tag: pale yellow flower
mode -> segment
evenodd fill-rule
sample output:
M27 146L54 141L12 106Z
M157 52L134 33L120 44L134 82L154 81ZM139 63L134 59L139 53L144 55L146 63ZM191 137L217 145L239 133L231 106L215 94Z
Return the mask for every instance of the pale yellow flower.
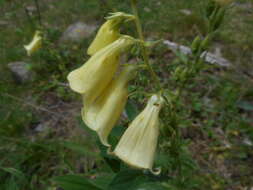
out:
M25 50L26 49L28 56L32 56L30 55L32 54L36 51L41 48L42 44L42 38L41 33L40 31L36 31L32 41L31 40L30 44L26 45L24 45Z
M79 93L84 94L85 98L86 98L86 102L91 102L97 98L108 85L112 79L118 67L119 61L119 57L122 52L126 51L128 47L134 43L134 39L128 36L123 36L111 44L99 51L88 60L84 65L77 69L71 72L67 77L70 85L70 88L74 91Z
M88 55L92 55L96 53L96 52L110 44L116 40L120 37L119 28L117 27L115 27L114 20L108 20L102 25L97 34L94 40L89 47L87 51Z
M93 55L100 50L110 44L116 40L120 37L120 24L125 21L133 20L135 16L121 12L115 12L117 13L113 13L111 16L107 17L108 20L101 26L95 38L89 47L87 51L88 55Z
M110 146L107 140L108 136L112 129L115 125L119 118L125 106L127 99L128 95L128 91L127 87L128 81L132 79L135 75L134 76L134 71L136 70L134 66L126 66L120 74L118 78L114 79L97 99L91 104L87 105L84 97L84 107L82 110L82 116L83 120L88 127L93 130L97 132L99 137L102 144L106 146Z
M163 98L159 95L153 95L149 100L144 110L134 119L121 138L115 149L113 153L119 158L129 165L139 169L148 169L152 171L153 164L157 143L159 132L159 112L164 102Z

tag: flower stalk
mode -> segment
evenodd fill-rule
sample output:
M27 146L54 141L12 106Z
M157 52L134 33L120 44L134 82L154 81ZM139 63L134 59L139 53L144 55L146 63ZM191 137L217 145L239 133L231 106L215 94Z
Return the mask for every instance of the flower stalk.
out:
M131 5L133 13L135 17L135 23L138 35L140 39L143 43L141 45L141 49L144 62L146 65L153 79L153 80L161 92L162 88L159 78L154 71L149 61L149 58L147 49L144 44L145 39L143 33L142 27L138 12L137 7L137 1L135 0L131 0Z
M34 0L35 3L38 16L39 25L42 26L42 22L41 13L39 5L38 0Z

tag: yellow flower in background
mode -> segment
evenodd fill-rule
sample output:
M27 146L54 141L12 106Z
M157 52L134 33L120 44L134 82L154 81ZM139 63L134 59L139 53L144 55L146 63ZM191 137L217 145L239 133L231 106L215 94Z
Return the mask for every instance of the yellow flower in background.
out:
M24 45L25 50L26 49L28 56L30 56L36 51L41 48L42 44L42 38L41 33L40 31L36 31L32 41L31 40L30 44L26 45Z
M108 85L111 81L118 67L119 63L119 55L128 49L128 47L134 43L134 39L128 36L123 36L111 44L99 51L88 60L84 65L77 69L71 72L67 77L70 85L70 88L74 91L83 94L85 98L86 104L90 103L97 98Z
M119 118L124 108L127 101L128 95L127 83L135 76L134 72L136 71L136 66L128 66L123 69L118 78L114 79L97 99L92 104L88 105L85 104L85 97L84 100L84 107L82 110L82 116L83 120L88 127L93 130L97 132L99 137L102 144L106 146L110 146L107 139L112 129L115 125Z
M163 98L159 95L153 95L149 100L144 110L134 119L121 138L114 151L115 155L129 165L139 169L148 169L152 171L153 164L156 147L159 133L159 112L164 102Z
M87 53L89 54L87 55L92 55L96 53L96 52L110 44L116 40L120 37L119 28L118 28L114 26L114 20L108 20L102 25L97 34L94 40L89 47Z
M93 55L100 50L118 39L120 36L120 34L119 29L120 31L119 25L124 21L128 21L133 19L134 17L133 15L125 14L127 13L118 12L117 13L113 13L111 16L107 17L108 20L101 26L94 40L89 47L87 51L88 55Z

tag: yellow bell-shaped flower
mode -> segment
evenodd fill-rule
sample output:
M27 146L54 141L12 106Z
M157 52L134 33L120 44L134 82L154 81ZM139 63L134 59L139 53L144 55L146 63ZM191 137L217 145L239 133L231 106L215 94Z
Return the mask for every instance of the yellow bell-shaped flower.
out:
M153 164L156 147L159 133L159 112L164 102L163 98L159 95L153 95L149 100L144 110L135 118L127 129L124 133L116 147L113 153L119 158L129 165L136 168L141 169L148 169L153 172Z
M108 85L112 79L116 71L119 64L119 55L128 49L130 45L134 44L134 39L128 36L123 36L111 44L99 51L88 60L84 65L77 69L71 72L67 77L70 85L70 88L74 91L85 95L86 103L91 102L97 98Z
M100 28L95 38L89 47L87 51L88 55L93 55L100 50L110 44L116 40L120 37L120 27L119 27L122 22L132 20L134 19L134 16L132 15L121 12L117 12L115 13L114 13L110 16L106 18L107 20Z
M96 53L96 52L110 44L116 40L120 37L119 28L117 27L115 27L114 20L108 20L102 25L97 34L94 40L89 47L87 51L88 55L92 55Z
M107 87L95 101L91 104L87 105L84 96L84 106L82 110L82 117L85 124L91 129L97 132L98 135L102 144L106 146L110 146L107 139L112 129L115 125L124 109L128 96L128 92L127 85L130 80L135 76L134 72L136 71L136 66L126 66L122 71L119 76L119 77L111 81L111 82Z
M30 44L26 45L24 45L25 50L26 49L28 56L31 56L32 54L33 53L39 49L41 48L42 44L42 38L41 33L40 31L36 31L32 41L31 40Z

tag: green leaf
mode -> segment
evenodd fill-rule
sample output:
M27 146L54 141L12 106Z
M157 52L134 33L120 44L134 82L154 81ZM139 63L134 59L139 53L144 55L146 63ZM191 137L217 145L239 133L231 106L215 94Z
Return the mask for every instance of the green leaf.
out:
M128 101L125 108L126 112L127 115L130 121L132 121L138 114L138 110L136 105L130 100L128 100Z
M121 164L120 161L111 155L110 155L107 153L108 147L103 146L99 141L98 143L98 148L99 146L101 156L103 157L106 162L113 172L119 172Z
M174 51L175 55L179 58L179 60L185 64L188 64L188 59L187 55L186 55L179 51Z
M237 106L242 109L246 111L253 111L253 104L247 101L242 101L238 102Z
M109 137L109 141L112 146L112 149L114 149L118 142L121 137L126 129L126 127L119 125L117 126L115 126L112 130Z
M65 176L61 176L53 178L53 182L54 180L59 186L65 190L103 190L102 188L98 187L99 186L93 183L89 180L81 176L73 175L67 175Z
M103 189L107 189L109 185L112 181L116 174L112 173L108 173L104 174L100 176L93 180L93 181L95 184Z
M88 156L95 157L99 158L99 154L95 152L93 152L89 150L88 151L86 147L79 144L74 143L70 142L63 142L63 146L65 146L65 147L70 149L78 153Z
M1 167L0 169L11 174L16 177L20 178L24 178L24 174L20 171L14 168L3 168Z
M109 190L137 190L139 185L140 185L148 181L148 177L144 175L141 171L136 170L132 170L128 169L130 170L125 170L118 173L113 180L109 186Z
M152 183L148 183L140 184L142 185L138 186L138 190L164 190L168 189L166 188L160 183L154 183L150 182Z
M120 171L121 166L121 162L117 159L115 159L104 157L105 160L108 165L109 165L113 172L115 172L115 173Z

